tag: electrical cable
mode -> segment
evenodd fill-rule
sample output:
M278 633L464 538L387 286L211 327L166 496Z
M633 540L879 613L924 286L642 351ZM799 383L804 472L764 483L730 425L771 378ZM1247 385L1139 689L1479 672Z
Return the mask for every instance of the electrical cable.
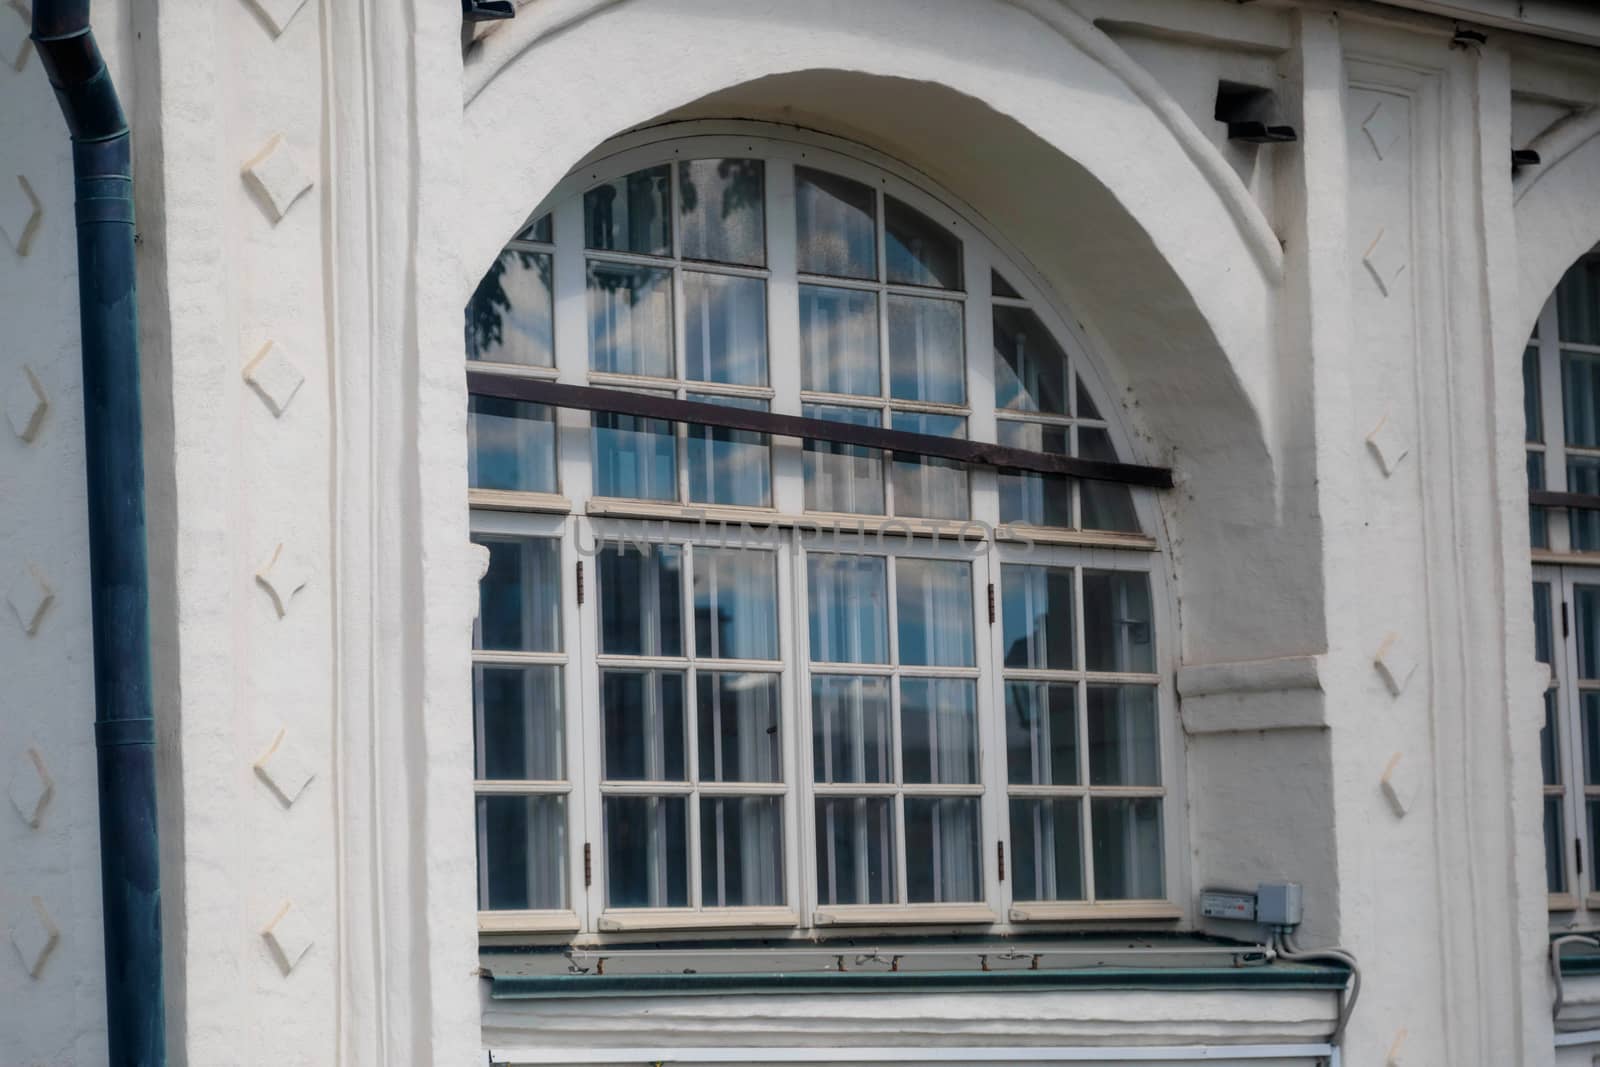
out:
M1336 1025L1329 1039L1330 1045L1339 1045L1359 996L1361 985L1360 969L1353 955L1343 948L1335 947L1301 950L1295 940L1291 928L1280 927L1273 932L1273 947L1281 958L1296 962L1332 961L1344 964L1350 969L1351 979L1348 995L1342 999Z

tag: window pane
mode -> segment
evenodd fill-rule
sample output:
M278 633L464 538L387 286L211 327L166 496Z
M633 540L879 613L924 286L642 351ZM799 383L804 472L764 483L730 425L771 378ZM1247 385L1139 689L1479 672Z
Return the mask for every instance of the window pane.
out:
M1539 348L1531 346L1525 350L1523 358L1523 379L1526 438L1527 442L1539 442L1543 441L1542 430L1542 418L1539 364Z
M1085 382L1080 375L1076 380L1076 414L1079 419L1100 420L1102 417Z
M702 902L703 907L781 906L784 902L783 830L780 799L776 797L701 798L700 830Z
M556 460L556 428L554 411L542 405L490 397L470 396L469 401L468 428L469 448L469 485L474 488L553 493L557 491Z
M991 270L991 289L994 296L1003 298L1016 299L1021 299L1020 294L1006 279L997 272Z
M679 163L681 253L684 258L756 266L765 266L764 189L764 162L756 159L687 160Z
M894 453L891 466L894 510L896 515L920 517L966 519L969 514L968 476L966 465L954 460ZM892 418L892 429L963 440L966 436L965 418L956 416L894 412Z
M973 622L971 568L968 562L902 558L896 561L899 663L910 665L966 667L974 666Z
M483 780L559 780L565 777L565 739L561 685L562 668L552 665L522 666L480 665L474 666L474 703L476 715L476 778Z
M1548 893L1565 893L1566 886L1564 862L1565 855L1562 810L1562 798L1558 796L1545 796L1544 801L1544 838ZM1591 810L1591 840L1595 840L1593 833L1596 828L1593 824L1593 815Z
M673 322L670 269L590 262L588 273L588 295L590 366L594 371L661 377L673 376Z
M805 471L805 505L807 510L859 514L882 514L885 509L882 453L874 449L841 444L807 440L804 445ZM834 405L805 405L803 411L805 417L877 427L882 424L878 410Z
M721 782L773 782L782 781L780 754L780 678L779 674L700 672L697 676L698 732L698 780Z
M802 273L865 279L876 279L876 216L875 193L871 187L845 178L804 167L796 167L797 269Z
M1099 571L1086 569L1083 573L1083 586L1086 668L1091 671L1130 673L1152 673L1155 669L1149 575L1139 572Z
M1093 797L1091 801L1091 819L1096 898L1102 900L1139 899L1159 899L1165 896L1164 886L1160 800L1152 797Z
M799 290L800 330L803 388L810 391L872 396L880 396L879 339L876 293L811 285L800 285Z
M683 907L688 905L688 868L687 797L654 797L606 796L602 802L606 843L606 904L612 908L653 907Z
M584 197L585 239L587 248L668 256L671 252L671 223L668 208L670 192L670 174L668 166L663 164L622 177L589 190Z
M1536 658L1539 663L1552 664L1553 628L1551 593L1550 583L1535 581L1532 587L1534 606L1534 619L1536 642Z
M1529 506L1530 542L1532 548L1548 548L1548 508ZM1545 458L1543 453L1529 452L1527 456L1527 472L1530 491L1545 488Z
M1563 379L1563 397L1565 413L1565 438L1568 445L1580 447L1600 447L1600 356L1564 350L1561 355Z
M888 663L886 571L883 557L812 554L808 558L809 619L811 659L818 662Z
M545 213L534 220L516 235L516 239L526 241L542 243L551 243L553 239L552 217L550 213Z
M1079 785L1076 698L1076 686L1070 683L1008 682L1005 687L1008 764L1008 781L1014 784L1045 785Z
M886 783L892 780L892 728L888 682L886 678L825 675L812 675L812 719L814 779L826 783Z
M683 675L677 671L601 671L601 698L604 734L604 778L609 781L684 781L688 779L686 764L687 741L684 708Z
M1560 734L1558 715L1557 689L1546 689L1543 699L1544 705L1544 723L1540 734L1541 763L1544 785L1561 785ZM1589 754L1586 750L1586 759Z
M670 421L596 412L592 416L594 457L594 491L596 496L662 500L676 500L678 496L674 424Z
M1575 551L1600 551L1600 512L1573 509L1568 512L1570 533L1572 546ZM1569 455L1567 462L1568 491L1576 493L1600 494L1600 460L1592 457Z
M1070 382L1067 358L1036 314L1027 308L996 306L993 310L995 401L996 407L1068 415Z
M975 683L969 679L924 678L902 677L900 683L903 781L910 783L973 784L978 782L978 739Z
M1003 564L1001 570L1003 655L1006 667L1036 669L1072 670L1075 663L1073 568Z
M1157 786L1161 782L1155 688L1150 686L1091 686L1087 690L1087 718L1090 782L1091 786Z
M706 658L775 660L779 658L776 559L773 552L746 549L697 547L694 551L694 601L697 657Z
M768 435L750 431L690 424L687 429L687 457L690 500L696 503L765 507L771 504L771 462ZM709 394L687 394L689 400L764 412L769 407L765 400Z
M1083 529L1140 533L1141 527L1134 509L1131 489L1128 485L1086 479L1079 482ZM1078 430L1078 453L1081 458L1118 463L1119 458L1107 431L1103 429L1080 426Z
M1076 797L1056 798L1014 798L1010 800L1011 878L1014 899L1018 901L1070 901L1083 899L1084 889L1082 858L1081 800Z
M597 556L601 653L617 655L683 656L681 597L682 577L682 548L666 545L602 547Z
M1002 469L998 476L1001 522L1072 528L1072 479L1065 476ZM1001 420L997 422L997 442L1004 446L1060 455L1070 455L1069 431L1064 427Z
M1583 744L1583 760L1585 785L1600 785L1600 692L1587 691L1580 694Z
M885 215L887 280L891 283L936 287L957 290L962 289L962 244L950 232L917 210L892 197L885 196Z
M969 902L982 900L983 895L981 860L981 829L978 797L910 797L904 799L908 901L913 903Z
M465 334L467 359L550 367L554 365L552 263L549 254L510 249L503 251L480 282L465 310Z
M1600 257L1586 256L1568 270L1557 288L1560 340L1586 344L1600 344Z
M887 297L891 383L891 395L898 399L957 404L965 401L965 378L962 304L955 301L896 295Z
M559 542L546 538L516 540L477 538L473 541L489 549L489 567L479 584L480 608L475 631L474 648L513 651L561 652L560 617Z
M764 387L768 382L766 288L764 279L683 271L685 323L685 377L692 380Z
M1587 821L1588 841L1593 842L1600 840L1600 798L1588 798L1585 803ZM1600 889L1600 869L1591 865L1589 872L1590 892Z
M479 872L479 909L487 910L565 909L567 905L565 797L559 796L479 796L476 801L476 825Z
M892 800L886 797L817 797L815 804L815 829L817 853L818 903L824 905L881 904L895 901L894 874L895 839Z
M1578 668L1578 676L1585 680L1600 677L1600 585L1574 585L1574 622L1576 633Z

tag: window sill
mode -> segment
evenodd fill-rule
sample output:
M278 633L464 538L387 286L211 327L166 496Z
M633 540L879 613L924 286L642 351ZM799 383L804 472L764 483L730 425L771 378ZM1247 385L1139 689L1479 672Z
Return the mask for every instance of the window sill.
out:
M480 933L576 933L582 928L577 915L574 911L479 911L478 916L478 928Z
M798 916L794 911L781 907L741 907L733 908L698 910L668 908L658 909L616 909L601 913L598 925L601 932L619 932L686 929L715 929L792 927L798 925Z
M1600 552L1560 552L1548 549L1532 549L1531 554L1531 562L1538 564L1546 564L1600 566Z
M474 508L518 512L561 514L571 513L571 504L567 498L558 494L541 493L474 488L469 490L469 506Z
M1016 922L1039 922L1096 920L1107 921L1151 920L1182 920L1184 911L1179 906L1163 901L1130 901L1108 903L1042 902L1016 903L1009 910L1009 920Z
M1154 538L1140 533L1070 529L1019 524L1004 524L997 528L995 535L998 541L1122 549L1153 552L1159 548Z
M958 924L991 924L998 921L998 917L992 909L982 904L916 904L900 906L874 905L817 907L813 919L815 926L852 925L864 925L888 927L913 924L951 925Z
M1575 896L1569 893L1556 893L1548 895L1548 910L1554 912L1566 912L1578 910L1578 902Z

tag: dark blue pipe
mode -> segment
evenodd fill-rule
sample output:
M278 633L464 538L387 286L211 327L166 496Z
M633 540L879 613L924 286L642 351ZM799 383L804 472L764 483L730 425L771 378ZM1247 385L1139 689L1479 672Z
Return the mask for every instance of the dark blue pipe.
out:
M166 1061L155 763L149 640L148 587L130 132L114 86L89 26L89 0L33 0L33 38L73 140L86 452L103 918L109 1064L113 1067L161 1067Z

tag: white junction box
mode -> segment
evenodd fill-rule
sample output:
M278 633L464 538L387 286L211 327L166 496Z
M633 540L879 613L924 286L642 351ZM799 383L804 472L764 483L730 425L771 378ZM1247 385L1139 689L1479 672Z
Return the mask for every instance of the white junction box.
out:
M1264 925L1286 927L1298 926L1302 919L1302 886L1297 883L1263 883L1258 886L1255 900L1256 920Z

